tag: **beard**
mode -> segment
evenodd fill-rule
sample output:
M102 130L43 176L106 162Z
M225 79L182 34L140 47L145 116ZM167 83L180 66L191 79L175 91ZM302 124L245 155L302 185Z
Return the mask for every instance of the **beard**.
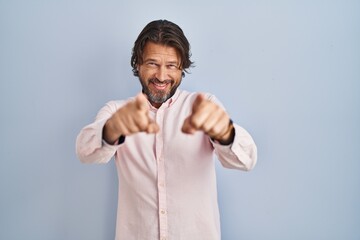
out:
M140 77L139 78L140 82L142 86L142 92L147 96L150 103L161 104L165 102L174 95L181 82L181 79L176 85L174 80L167 80L161 81L156 78L151 78L146 81ZM165 88L164 90L159 90L155 89L153 90L148 87L149 83L156 84L170 84L170 89Z

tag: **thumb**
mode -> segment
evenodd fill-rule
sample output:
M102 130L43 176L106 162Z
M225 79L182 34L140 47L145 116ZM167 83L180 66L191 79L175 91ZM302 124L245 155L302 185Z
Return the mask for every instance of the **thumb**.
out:
M202 102L206 100L206 98L204 94L200 93L199 93L196 98L193 104L192 111L195 112L196 112L197 108L198 109Z
M190 116L185 119L181 130L182 130L182 132L187 134L191 134L195 133L196 129L191 125L190 118L192 116Z
M149 108L146 96L142 93L140 93L136 96L135 100L136 106L136 108L139 110L148 110Z

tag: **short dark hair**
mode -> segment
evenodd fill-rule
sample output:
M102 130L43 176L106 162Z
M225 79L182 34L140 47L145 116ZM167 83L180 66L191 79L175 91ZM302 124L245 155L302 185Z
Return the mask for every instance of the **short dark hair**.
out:
M177 25L167 20L156 20L147 24L141 32L135 42L132 51L131 64L133 73L136 77L139 74L137 69L137 65L142 63L143 51L145 46L148 41L158 44L161 44L167 46L174 47L177 51L181 58L180 67L183 71L182 75L185 76L184 72L188 73L187 69L193 65L193 63L190 59L191 55L190 49L190 45L181 28Z

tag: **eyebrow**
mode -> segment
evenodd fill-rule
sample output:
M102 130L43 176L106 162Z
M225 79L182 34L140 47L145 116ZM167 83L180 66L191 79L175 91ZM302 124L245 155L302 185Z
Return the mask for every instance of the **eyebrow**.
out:
M153 58L147 58L149 59L145 59L144 62L144 63L153 62L158 62L158 60ZM180 65L180 63L176 60L170 60L172 61L167 61L166 64L171 64Z
M145 59L144 62L157 62L157 60L152 58L147 58L149 59Z
M179 63L179 62L175 60L173 61L168 61L167 64L174 64L178 65Z

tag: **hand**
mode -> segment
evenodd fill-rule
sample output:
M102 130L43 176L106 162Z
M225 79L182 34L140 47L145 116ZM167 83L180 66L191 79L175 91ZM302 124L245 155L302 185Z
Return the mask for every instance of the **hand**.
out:
M144 94L140 93L134 100L129 102L125 105L119 109L109 118L105 124L103 131L103 138L106 142L110 143L114 143L121 136L127 136L136 133L140 132L155 133L159 131L159 127L149 116L149 106L146 98Z
M199 94L194 101L192 109L192 113L186 118L182 127L182 131L185 133L192 134L199 130L203 131L213 139L218 141L223 144L228 144L232 143L234 137L233 126L230 122L230 119L228 115L221 107L209 100L207 100L203 94Z

